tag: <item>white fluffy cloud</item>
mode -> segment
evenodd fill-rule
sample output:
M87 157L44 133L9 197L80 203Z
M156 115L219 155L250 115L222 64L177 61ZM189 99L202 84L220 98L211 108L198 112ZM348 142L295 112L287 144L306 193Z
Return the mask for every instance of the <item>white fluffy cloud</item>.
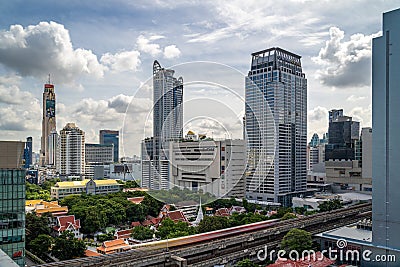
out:
M370 85L371 78L371 40L380 34L365 35L360 33L351 35L349 41L343 41L345 37L344 31L343 31L336 27L331 27L329 30L330 38L320 50L317 57L312 58L313 61L318 64L321 68L317 73L317 78L325 85L337 87L366 86Z
M180 56L181 52L177 47L176 45L169 45L164 48L164 53L163 53L165 58L169 59L176 58Z
M147 39L144 35L140 35L137 39L137 43L136 41L139 50L145 53L147 53L154 57L160 54L162 51L159 44L153 43L151 42L165 37L162 36L156 35L155 36L151 36L148 38Z
M11 131L38 131L42 125L38 122L38 118L41 118L41 109L40 104L38 99L32 98L24 99L26 105L16 105L0 106L0 130Z
M100 62L111 69L113 71L119 72L126 71L136 71L140 65L141 64L140 57L140 51L136 51L132 50L134 51L125 51L114 54L108 53L105 54L101 57Z
M104 72L104 67L98 62L97 57L91 50L87 50L80 48L74 50L68 30L62 25L55 22L41 22L36 25L31 25L25 28L20 25L12 25L8 31L0 31L0 63L16 71L23 76L31 76L42 79L50 73L58 83L71 81L83 74L92 75L98 77L102 77Z
M4 76L0 76L0 103L11 104L19 104L24 103L24 102L33 98L33 95L29 92L25 91L21 91L18 85L19 79L19 77Z
M328 109L324 107L318 106L308 111L308 128L309 130L308 135L309 139L315 132L322 136L322 134L327 132L328 130Z

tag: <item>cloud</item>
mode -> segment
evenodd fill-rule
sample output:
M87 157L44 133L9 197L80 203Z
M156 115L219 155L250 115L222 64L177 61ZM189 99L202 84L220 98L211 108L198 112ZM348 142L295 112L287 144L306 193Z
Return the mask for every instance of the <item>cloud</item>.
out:
M19 83L19 77L4 76L0 76L0 103L11 104L21 104L34 98L34 96L29 92L25 91L21 91L19 87L16 83Z
M368 127L372 126L372 106L370 105L367 107L355 107L349 112L349 116L352 116L354 121L359 121L361 127Z
M180 56L181 52L177 47L176 45L169 45L164 48L164 53L163 53L165 58L169 59L176 58Z
M359 96L351 95L346 99L346 101L353 102L358 102L365 99L367 97L363 96Z
M158 55L162 52L159 44L151 43L151 41L157 40L165 37L158 35L149 36L151 37L147 38L143 35L140 35L137 39L137 43L136 41L139 50L145 53L149 54L154 57Z
M11 131L36 131L40 130L41 126L38 122L38 118L41 118L41 109L39 100L34 98L24 99L26 106L20 105L11 105L4 107L0 107L0 130Z
M68 83L75 79L83 74L90 75L97 77L102 77L104 73L104 67L98 62L97 57L91 50L86 50L81 48L75 49L73 48L69 33L62 25L55 22L41 22L36 25L31 25L25 28L20 25L12 25L8 31L0 31L0 63L7 67L16 71L22 76L30 76L43 79L50 73L57 83Z
M328 131L328 109L324 107L318 106L308 111L308 138L312 138L311 137L314 133L318 133L321 136Z
M343 31L336 27L331 27L329 30L330 38L320 50L318 56L311 59L321 67L317 72L317 77L320 81L322 83L328 86L341 87L362 86L366 86L370 85L371 79L371 39L381 34L379 33L370 35L366 35L359 33L351 35L349 41L342 41L345 37L344 31Z
M119 72L128 71L137 71L137 70L141 63L140 58L140 51L136 51L132 50L134 51L125 51L114 54L107 53L102 56L100 60L100 62L106 66L107 66L113 71Z

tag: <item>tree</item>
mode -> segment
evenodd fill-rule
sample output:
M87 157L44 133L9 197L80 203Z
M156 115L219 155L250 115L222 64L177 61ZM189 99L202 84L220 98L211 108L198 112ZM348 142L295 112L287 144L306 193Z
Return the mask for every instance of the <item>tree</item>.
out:
M37 200L41 199L46 201L50 201L51 200L50 191L48 190L44 190L39 186L35 184L32 184L28 182L26 184L26 199L28 200L37 199Z
M292 213L287 213L280 219L283 220L295 219L297 217Z
M85 214L82 225L82 232L86 234L92 234L107 226L107 218L105 212L98 208L94 206L90 206L92 207L86 207Z
M188 223L179 221L180 222L175 223L170 219L168 218L163 220L161 224L158 228L156 234L156 236L162 238L160 239L174 238L184 236L191 235L196 233L196 228L192 227L189 226Z
M145 206L141 204L135 204L131 202L129 202L126 207L126 216L129 221L142 221L144 220L146 215L145 212Z
M84 242L84 241L75 238L73 233L69 231L64 231L59 237L55 239L54 245L52 249L52 255L61 260L66 260L75 258L82 257L85 255L86 246Z
M29 249L33 252L38 256L41 257L45 255L49 252L50 252L52 245L54 241L52 237L48 235L45 234L41 234L31 241L29 245Z
M250 260L249 259L246 259L239 261L236 266L239 267L260 267L258 266L260 265L256 264Z
M30 242L36 238L41 234L48 235L50 235L49 220L49 218L43 214L42 216L38 216L34 213L27 213L26 216L26 241L28 245Z
M153 237L154 231L146 227L142 226L136 226L132 231L131 235L134 239L141 240L145 240L152 239Z
M326 201L320 204L319 205L318 207L320 212L332 211L333 210L338 209L343 207L343 205L339 199L336 199L332 200Z
M230 227L230 225L228 220L226 217L212 216L205 216L204 218L199 224L197 228L197 229L199 233L203 233L217 230L224 229Z
M301 253L305 250L309 250L313 248L313 244L312 240L311 233L308 232L300 229L294 228L289 231L284 237L281 243L281 249L285 250L288 254L291 250L293 250L297 251L301 256Z

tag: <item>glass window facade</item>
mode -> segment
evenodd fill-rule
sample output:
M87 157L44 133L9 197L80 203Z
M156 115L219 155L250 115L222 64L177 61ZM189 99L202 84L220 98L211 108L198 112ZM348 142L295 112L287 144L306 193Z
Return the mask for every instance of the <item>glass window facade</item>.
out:
M20 266L25 266L25 184L25 171L20 169L0 169L0 249L2 250Z

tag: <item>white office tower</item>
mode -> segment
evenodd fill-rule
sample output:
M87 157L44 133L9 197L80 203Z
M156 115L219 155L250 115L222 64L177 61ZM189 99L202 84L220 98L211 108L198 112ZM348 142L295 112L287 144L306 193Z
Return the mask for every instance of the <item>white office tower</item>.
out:
M291 205L291 197L306 194L307 156L307 82L301 66L300 56L279 48L271 48L252 54L251 68L246 79L246 92L245 121L247 146L248 168L246 179L247 187L246 195L251 200L259 200L273 202L278 202L286 206Z

